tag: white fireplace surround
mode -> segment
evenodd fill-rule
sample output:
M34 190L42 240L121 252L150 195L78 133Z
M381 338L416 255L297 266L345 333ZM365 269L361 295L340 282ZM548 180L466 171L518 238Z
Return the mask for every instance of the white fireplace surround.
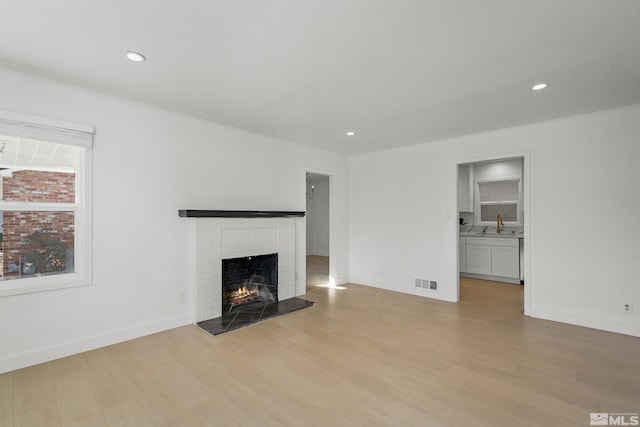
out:
M296 253L295 218L195 218L195 309L197 322L220 317L222 313L222 259L234 258L278 253L278 300L284 300L295 296L295 269Z

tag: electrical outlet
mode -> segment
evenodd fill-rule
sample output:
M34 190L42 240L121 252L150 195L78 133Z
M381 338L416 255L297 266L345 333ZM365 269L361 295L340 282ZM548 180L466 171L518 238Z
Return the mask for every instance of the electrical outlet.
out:
M187 293L183 291L183 292L180 293L180 301L181 303L185 303L186 302L187 294Z
M380 277L384 277L384 270L381 269L380 272Z
M628 314L632 314L633 312L633 305L629 303L625 303L624 306L624 310L623 308L624 313Z

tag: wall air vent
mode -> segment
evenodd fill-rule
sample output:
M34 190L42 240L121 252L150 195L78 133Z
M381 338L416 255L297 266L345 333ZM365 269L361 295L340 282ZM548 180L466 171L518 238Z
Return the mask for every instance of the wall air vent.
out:
M437 290L437 281L430 280L426 279L422 279L416 278L414 284L415 288L419 288L431 290Z

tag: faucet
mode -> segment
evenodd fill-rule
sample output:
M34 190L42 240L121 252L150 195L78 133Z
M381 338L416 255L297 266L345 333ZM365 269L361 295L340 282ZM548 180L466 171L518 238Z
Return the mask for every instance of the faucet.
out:
M498 214L497 217L497 231L498 235L502 230L504 225L503 224L503 216L502 214Z

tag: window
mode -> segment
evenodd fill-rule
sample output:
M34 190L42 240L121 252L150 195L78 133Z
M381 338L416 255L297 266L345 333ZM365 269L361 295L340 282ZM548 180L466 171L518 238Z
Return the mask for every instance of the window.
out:
M520 210L521 202L520 179L504 179L502 180L486 180L476 182L476 212L480 212L480 217L477 224L495 224L500 213L503 217L504 223L514 224L521 224L521 217Z
M90 176L92 129L83 126L63 124L44 119L27 118L10 113L0 112L0 296L63 288L89 284L91 276L90 211Z

